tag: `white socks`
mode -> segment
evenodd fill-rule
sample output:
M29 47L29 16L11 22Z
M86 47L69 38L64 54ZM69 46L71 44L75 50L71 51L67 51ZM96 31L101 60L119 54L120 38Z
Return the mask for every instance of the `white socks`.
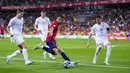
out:
M109 64L108 63L108 62L111 52L111 46L107 46L106 48L107 48L106 54L105 63ZM96 64L96 60L99 52L101 48L102 47L97 47L95 53L93 60L93 64Z
M14 54L9 55L9 58L12 58L20 54L20 51L18 50L13 53Z
M94 65L96 62L97 56L101 48L102 47L97 47L95 53L93 60Z
M52 58L53 57L51 53L48 53L49 57Z
M110 56L111 52L111 46L107 46L107 50L106 55L105 63L108 63L108 60Z
M10 42L13 43L14 43L13 37L10 37Z
M49 57L52 58L54 56L52 54L47 52L46 51L43 53L45 60L46 58L46 54L48 53Z
M47 52L45 52L47 51L43 52L44 59L46 59Z
M28 58L28 56L27 49L23 49L22 52L25 62L29 61Z

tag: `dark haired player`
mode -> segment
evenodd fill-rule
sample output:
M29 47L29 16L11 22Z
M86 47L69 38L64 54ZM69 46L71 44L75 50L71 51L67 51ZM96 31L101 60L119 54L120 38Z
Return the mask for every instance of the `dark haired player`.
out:
M20 54L21 53L22 53L25 61L25 65L28 65L33 63L33 61L31 61L28 59L28 55L25 42L22 36L22 32L24 21L23 19L24 11L25 10L19 9L18 8L16 16L12 18L9 22L9 23L7 27L7 31L8 31L10 35L13 39L19 48L19 49L15 51L15 52L10 55L7 56L7 64L9 64L11 58L12 58Z
M63 49L58 47L56 43L56 37L58 33L59 27L59 25L62 25L64 21L64 17L62 16L58 16L60 17L56 17L58 18L52 22L49 28L50 29L50 33L49 31L47 35L46 42L47 46L44 46L40 45L40 44L35 47L34 50L41 48L46 51L52 54L53 55L57 55L58 51L59 52L65 61L72 61L70 59L65 53ZM72 66L74 66L78 64L80 62L71 62Z

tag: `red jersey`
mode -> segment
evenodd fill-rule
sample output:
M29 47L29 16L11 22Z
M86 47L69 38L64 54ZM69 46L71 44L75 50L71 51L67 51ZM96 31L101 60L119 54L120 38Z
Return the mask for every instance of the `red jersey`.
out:
M51 28L55 28L53 30L53 34L54 35L50 36L50 32L48 32L46 40L48 41L52 40L53 42L56 38L57 33L58 35L58 27L59 25L57 21L55 19L51 24L49 28L50 29Z
M4 33L4 26L3 28L1 24L0 26L0 33Z

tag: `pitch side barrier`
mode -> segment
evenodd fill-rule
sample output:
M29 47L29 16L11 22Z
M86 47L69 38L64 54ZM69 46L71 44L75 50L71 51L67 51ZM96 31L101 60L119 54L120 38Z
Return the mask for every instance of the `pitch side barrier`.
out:
M88 39L88 36L84 35L58 35L57 38L62 39ZM39 38L39 35L23 35L24 38ZM119 36L121 37L115 37L116 39L121 40L128 40L128 38L124 36ZM9 38L11 36L9 35L4 35L5 38ZM107 37L112 40L114 39L111 37ZM92 36L92 39L96 38L94 37L96 36Z

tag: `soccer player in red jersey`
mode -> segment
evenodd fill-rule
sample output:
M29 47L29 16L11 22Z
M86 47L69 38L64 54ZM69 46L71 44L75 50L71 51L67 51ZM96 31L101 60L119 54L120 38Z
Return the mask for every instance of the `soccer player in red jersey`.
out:
M4 24L0 25L0 38L3 39L4 39Z
M40 44L35 47L34 50L41 48L44 48L42 49L52 54L53 55L57 55L58 51L59 52L65 61L71 61L67 55L65 53L63 49L58 47L56 43L56 37L58 33L59 27L60 24L61 26L64 22L64 16L58 16L60 17L56 17L58 18L52 22L49 28L50 30L48 33L46 40L46 46L43 46ZM78 64L78 62L71 62L73 66L74 64L74 66Z

